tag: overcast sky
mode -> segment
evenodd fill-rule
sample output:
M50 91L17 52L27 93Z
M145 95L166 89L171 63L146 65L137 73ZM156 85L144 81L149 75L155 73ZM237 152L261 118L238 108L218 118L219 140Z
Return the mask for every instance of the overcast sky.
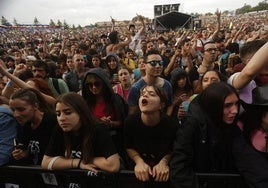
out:
M53 19L55 23L59 20L65 20L69 25L73 24L77 26L79 24L82 26L93 24L99 21L109 21L111 16L116 20L120 21L125 20L129 20L136 16L137 13L149 18L153 18L154 14L154 5L167 4L174 4L181 3L179 11L185 13L200 13L215 12L218 7L220 11L229 10L234 10L242 7L245 3L252 6L255 6L263 0L182 0L178 1L172 0L0 0L0 16L4 16L12 25L15 17L18 23L28 24L32 24L35 16L41 24L49 24L50 19Z

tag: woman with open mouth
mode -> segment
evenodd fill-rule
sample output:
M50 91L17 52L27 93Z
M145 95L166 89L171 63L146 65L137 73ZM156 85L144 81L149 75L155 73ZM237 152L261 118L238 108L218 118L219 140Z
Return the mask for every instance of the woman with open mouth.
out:
M153 185L158 184L165 184L169 178L169 162L172 152L172 144L173 144L177 127L176 121L171 118L164 113L164 109L166 105L167 98L164 89L159 87L146 85L140 90L139 106L140 112L131 115L126 118L124 126L124 142L129 159L130 157L129 167L134 170L137 179L144 182L148 182Z

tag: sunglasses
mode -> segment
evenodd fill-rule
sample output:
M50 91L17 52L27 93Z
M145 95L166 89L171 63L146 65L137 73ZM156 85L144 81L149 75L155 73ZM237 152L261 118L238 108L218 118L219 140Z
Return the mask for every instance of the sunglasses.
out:
M158 63L159 66L163 66L163 61L158 61L154 60L152 61L146 62L147 65L148 63L152 66L155 67Z
M87 82L89 83L85 84L91 88L93 88L94 85L95 87L98 88L101 86L101 82L99 81L95 81L97 82Z

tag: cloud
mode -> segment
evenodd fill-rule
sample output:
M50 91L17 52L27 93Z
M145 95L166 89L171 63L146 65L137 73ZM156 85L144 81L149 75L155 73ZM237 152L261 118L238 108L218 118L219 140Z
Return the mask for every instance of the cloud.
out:
M178 0L172 0L168 1L162 0L123 0L125 1L117 0L75 0L0 0L0 10L1 16L3 16L12 23L14 18L20 23L28 24L32 24L35 16L41 24L49 24L50 19L53 19L55 23L57 20L64 21L71 25L73 24L77 26L79 24L82 26L92 24L101 21L109 21L111 16L117 20L129 20L136 16L136 13L140 14L146 17L153 18L153 10L154 5L169 4L177 4ZM214 13L218 7L220 11L229 10L233 10L242 7L246 3L252 6L256 6L257 2L253 4L252 0L217 0L211 1L189 0L181 0L180 12L189 13L204 13L209 12Z

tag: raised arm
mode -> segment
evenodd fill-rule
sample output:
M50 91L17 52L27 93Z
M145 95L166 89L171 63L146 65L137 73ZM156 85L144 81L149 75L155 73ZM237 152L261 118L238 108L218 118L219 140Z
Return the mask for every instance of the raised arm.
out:
M237 39L240 33L245 31L247 29L247 25L245 24L243 24L240 28L235 34L232 40L232 42L236 42Z
M178 49L176 49L174 55L172 56L170 61L166 68L164 70L164 75L167 76L168 76L173 69L179 66L178 65L176 62L176 61L178 57L181 53Z
M137 15L142 24L142 27L139 29L138 34L141 35L143 34L146 28L143 16L141 15Z
M247 85L250 81L254 79L259 72L268 65L267 58L268 60L268 42L266 42L266 44L261 47L254 55L249 62L241 72L241 73L234 77L232 84L236 89L240 89Z
M118 44L118 48L125 48L123 47L128 46L131 41L131 36L129 32L124 33L127 35L127 39L126 40L121 42Z
M217 8L217 11L215 13L217 17L217 22L216 29L212 35L211 38L214 40L217 36L220 30L221 24L221 13Z
M110 15L112 27L111 30L111 32L114 31L115 23L115 21Z
M32 86L26 83L22 80L20 79L16 76L10 73L5 69L3 64L5 63L1 60L0 61L0 71L3 75L7 76L10 80L16 84L21 88L33 88ZM52 97L41 92L42 95L49 104L54 105L56 100ZM26 66L23 64L18 64L14 72L16 72L16 69L26 69Z

